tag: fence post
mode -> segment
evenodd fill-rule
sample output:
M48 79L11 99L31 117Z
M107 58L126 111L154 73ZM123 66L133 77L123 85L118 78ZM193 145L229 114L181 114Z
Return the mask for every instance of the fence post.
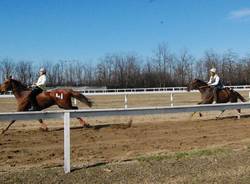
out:
M127 98L127 94L125 94L124 101L125 109L127 109L127 102L128 102Z
M249 92L249 102L250 100L250 90Z
M171 107L173 107L174 103L173 105L173 93L170 94Z
M69 173L70 171L70 113L68 112L64 112L64 171L65 173Z

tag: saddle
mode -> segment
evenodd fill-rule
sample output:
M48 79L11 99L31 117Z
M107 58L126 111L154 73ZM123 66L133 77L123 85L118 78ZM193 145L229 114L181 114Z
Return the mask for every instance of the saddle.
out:
M224 90L229 96L233 91L234 90L228 87L222 87L224 88L219 88L217 92L223 91Z

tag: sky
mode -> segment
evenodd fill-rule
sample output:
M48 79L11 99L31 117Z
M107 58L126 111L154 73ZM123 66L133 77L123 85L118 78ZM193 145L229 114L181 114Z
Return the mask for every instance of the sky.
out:
M0 58L12 58L15 60L31 60L38 61L49 60L53 61L64 60L84 60L92 62L97 60L107 54L118 53L134 53L140 56L146 57L150 56L160 43L166 43L171 51L177 53L186 48L194 57L201 57L206 50L212 49L218 53L222 53L230 49L242 56L250 53L250 0L0 0Z

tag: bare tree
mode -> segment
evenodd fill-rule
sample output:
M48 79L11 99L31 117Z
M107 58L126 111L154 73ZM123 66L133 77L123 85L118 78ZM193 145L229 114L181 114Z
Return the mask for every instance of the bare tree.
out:
M209 70L214 67L217 68L217 71L220 72L220 66L219 68L220 59L219 55L212 50L208 50L210 51L205 51L204 57L201 59L203 63L204 67L204 73L206 74L206 78L209 78Z
M32 84L34 73L33 75L33 70L32 63L28 61L21 61L17 63L15 68L15 72L17 79L21 81L21 82L29 85Z
M15 63L13 62L14 61L8 58L4 58L6 59L2 59L0 62L0 68L2 76L1 75L1 80L3 81L7 78L5 77L14 76L15 72L14 74L15 68Z
M227 52L223 54L222 59L221 76L223 79L224 83L228 85L232 85L232 84L236 83L235 73L236 71L237 55L233 52L230 50L227 51Z
M172 75L173 71L174 57L170 52L167 45L164 43L160 43L162 44L159 44L155 52L154 53L153 60L155 64L155 66L154 64L157 73L159 86L164 87L170 85L168 84L172 84Z
M193 61L194 59L192 55L191 57L191 53L190 55L187 50L183 50L179 57L178 57L176 61L175 73L176 79L175 77L176 84L181 85L179 86L184 86L188 84L188 82L192 80L193 78L193 72L194 74L193 67Z

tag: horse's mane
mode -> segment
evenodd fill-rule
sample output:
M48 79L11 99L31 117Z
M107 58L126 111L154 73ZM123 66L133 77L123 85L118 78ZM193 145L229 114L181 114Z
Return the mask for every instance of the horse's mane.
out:
M11 79L11 80L15 85L18 90L27 90L28 89L27 85L23 84L19 81L14 79Z
M205 86L206 85L208 84L204 81L199 79L195 79L196 82L200 84Z

